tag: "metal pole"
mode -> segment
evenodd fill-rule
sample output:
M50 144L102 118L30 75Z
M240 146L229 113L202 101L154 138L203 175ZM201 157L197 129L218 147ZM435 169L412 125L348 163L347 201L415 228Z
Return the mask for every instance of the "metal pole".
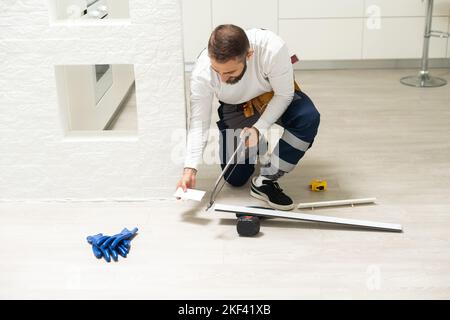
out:
M215 198L217 195L221 190L223 186L223 183L222 185L218 191L217 190L222 179L223 177L224 179L225 174L230 167L234 161L236 161L237 162L233 165L235 166L232 171L233 171L236 166L237 166L239 159L239 157L235 160L236 155L240 152L241 147L245 147L245 141L246 140L242 139L234 152L226 165L219 176L216 181L213 189L211 193L210 200L207 206L206 211L207 211L211 208L215 201ZM231 171L230 173L228 176L231 176Z
M432 18L433 4L434 0L428 0L427 4L425 26L424 36L423 49L421 64L421 70L417 76L409 76L401 78L400 81L402 83L409 86L420 87L437 87L445 85L447 81L441 78L435 77L430 77L428 69L429 47L431 34Z
M421 64L421 73L423 74L427 74L428 72L428 63L429 51L430 33L431 29L432 19L433 6L434 0L428 0L428 2L426 12L425 30L424 33L423 52Z

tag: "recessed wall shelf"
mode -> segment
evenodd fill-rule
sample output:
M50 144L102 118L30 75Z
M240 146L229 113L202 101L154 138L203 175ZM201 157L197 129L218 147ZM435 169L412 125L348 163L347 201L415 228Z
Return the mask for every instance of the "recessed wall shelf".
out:
M114 24L118 22L126 22L130 19L129 10L129 0L49 0L50 23L55 24L79 24L84 25L107 24Z
M126 64L98 64L94 65L57 65L55 69L56 85L62 123L66 133L76 131L118 131L126 130L137 131L137 108L136 103L134 65Z

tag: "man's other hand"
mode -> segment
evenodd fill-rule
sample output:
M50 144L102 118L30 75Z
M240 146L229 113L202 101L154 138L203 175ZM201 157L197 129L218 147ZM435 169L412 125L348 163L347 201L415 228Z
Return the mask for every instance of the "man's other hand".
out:
M259 139L259 134L258 130L254 127L248 128L250 127L244 127L242 131L240 136L242 140L243 139L245 138L245 144L246 148L251 148L257 146Z
M196 176L197 170L193 168L184 168L183 174L182 177L177 184L176 189L176 190L180 187L182 188L185 193L187 189L187 188L191 189L195 188L196 180ZM181 198L176 198L179 199Z

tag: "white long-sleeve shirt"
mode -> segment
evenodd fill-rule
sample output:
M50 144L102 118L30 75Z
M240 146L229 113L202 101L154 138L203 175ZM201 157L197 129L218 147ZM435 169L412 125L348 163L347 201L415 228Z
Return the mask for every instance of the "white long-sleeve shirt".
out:
M274 91L274 95L263 113L254 125L260 132L267 129L278 120L292 101L294 94L294 80L293 69L288 49L282 39L277 35L269 30L257 29L251 29L246 31L250 46L254 53L247 61L247 69L242 79L237 84L228 84L221 81L219 74L212 69L210 59L206 49L201 53L192 72L191 78L190 107L191 113L187 144L187 151L184 166L196 169L201 160L204 148L208 139L208 135L211 119L213 99L215 94L219 101L230 104L237 104L244 103L266 92Z

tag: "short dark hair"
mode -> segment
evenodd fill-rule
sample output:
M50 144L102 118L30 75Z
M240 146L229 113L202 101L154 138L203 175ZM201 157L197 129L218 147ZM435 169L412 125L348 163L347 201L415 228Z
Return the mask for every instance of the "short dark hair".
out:
M225 63L233 59L245 60L245 59L250 47L249 41L245 32L242 28L231 24L227 24L223 25L220 25L213 30L208 43L208 51L209 57L221 63Z

